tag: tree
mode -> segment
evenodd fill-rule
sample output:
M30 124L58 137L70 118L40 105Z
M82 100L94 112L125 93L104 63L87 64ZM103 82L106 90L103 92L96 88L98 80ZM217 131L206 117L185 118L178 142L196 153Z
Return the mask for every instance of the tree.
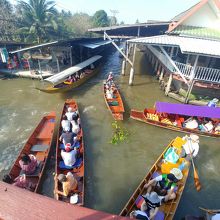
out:
M95 27L105 27L110 25L110 22L108 18L107 13L103 10L99 10L98 12L97 10L93 16L93 22Z
M0 40L8 41L10 40L14 40L14 36L13 33L15 32L16 26L16 22L14 18L13 9L11 3L6 0L0 0Z
M28 38L33 40L31 41L38 41L36 42L40 43L43 41L47 41L49 36L53 36L54 32L58 33L58 23L57 17L58 13L56 9L55 10L55 5L54 1L42 0L29 0L29 2L27 3L23 1L19 1L18 8L21 12L22 20L22 26L19 30L20 33L24 32L25 34L29 34Z
M135 23L138 24L140 23L138 19L137 19Z
M89 35L88 30L88 29L93 27L92 19L88 14L84 13L75 13L73 16L66 19L65 18L65 23L67 26L69 31L75 34L73 35L78 37L82 36L86 36Z

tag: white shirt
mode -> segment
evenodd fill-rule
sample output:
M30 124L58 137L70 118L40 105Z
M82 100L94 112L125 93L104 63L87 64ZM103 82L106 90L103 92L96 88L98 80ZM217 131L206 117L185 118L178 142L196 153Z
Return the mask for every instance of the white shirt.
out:
M72 119L73 115L77 115L78 112L76 111L72 112L66 112L65 115L66 115L68 120L71 121L72 121Z
M190 155L192 152L192 156L195 157L196 157L199 151L199 144L193 141L188 137L183 137L183 139L187 141L183 146L184 149L187 155Z
M80 130L80 128L78 124L76 123L74 122L76 121L71 121L72 127L72 131L73 133L78 134L78 133Z
M75 164L76 160L76 158L77 150L73 150L69 152L65 152L63 149L61 152L62 159L64 160L64 164L67 166L71 166Z
M66 120L62 120L61 124L63 129L63 130L68 131L70 131L70 121Z
M198 128L198 122L194 119L192 120L191 120L187 122L185 127L191 129L192 129Z
M106 91L106 95L107 99L112 99L113 97L113 95L111 91L107 89Z
M212 216L211 220L220 220L220 214L214 214L216 215Z

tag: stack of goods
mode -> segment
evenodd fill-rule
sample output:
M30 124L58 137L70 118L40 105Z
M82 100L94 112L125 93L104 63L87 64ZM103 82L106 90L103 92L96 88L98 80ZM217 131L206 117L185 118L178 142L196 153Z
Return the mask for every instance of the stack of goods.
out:
M159 118L157 114L147 113L147 119L154 120L155 121L159 121Z

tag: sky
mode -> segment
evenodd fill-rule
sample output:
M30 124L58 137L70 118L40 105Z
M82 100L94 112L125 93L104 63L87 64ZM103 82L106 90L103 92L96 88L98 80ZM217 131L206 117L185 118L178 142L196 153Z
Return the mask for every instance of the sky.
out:
M54 0L57 5L57 9L60 10L71 11L72 13L81 12L88 13L86 14L92 15L99 10L105 10L109 17L113 15L112 11L118 12L115 15L119 24L122 20L126 24L134 24L138 18L138 22L146 22L149 20L154 20L167 21L171 19L180 13L186 10L195 4L199 2L199 0ZM16 4L17 0L10 0L10 2Z

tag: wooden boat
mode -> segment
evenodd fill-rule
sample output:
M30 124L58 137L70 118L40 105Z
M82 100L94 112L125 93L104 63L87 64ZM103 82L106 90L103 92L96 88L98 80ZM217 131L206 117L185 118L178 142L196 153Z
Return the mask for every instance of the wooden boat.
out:
M169 147L174 146L172 147L180 148L185 142L182 138L178 137L174 138L170 143L156 161L147 174L141 182L135 191L132 195L129 200L120 213L121 216L129 216L130 213L138 208L140 208L140 201L141 195L142 195L146 194L146 190L144 186L155 174L156 173L161 173L160 165L164 157L165 152L167 151ZM158 214L155 216L155 220L159 219L158 218L166 220L172 220L174 216L180 200L183 192L188 175L190 166L188 166L188 168L183 170L182 172L183 174L183 178L177 183L178 187L177 191L176 192L176 199L164 203L160 206Z
M113 97L112 99L108 99L106 95L106 87L104 83L103 85L104 98L106 103L106 104L112 115L115 120L123 120L124 107L122 99L118 89L114 83L112 81L112 84L111 84L114 88Z
M220 214L220 209L216 210L203 208L202 207L198 207L202 210L205 211L205 216L196 216L188 215L183 219L186 220L212 220L212 217L216 214ZM219 216L218 217L219 219Z
M49 93L66 92L77 87L78 87L91 78L98 73L100 69L100 65L98 63L96 64L96 68L93 69L89 68L90 65L96 62L98 62L100 58L102 57L97 55L87 60L59 73L44 80L46 81L53 84L44 88L35 88L41 91ZM83 77L74 82L68 82L67 77L75 74L79 71L83 71L84 75Z
M62 111L61 118L59 125L59 129L57 138L56 155L56 164L55 171L57 175L62 174L66 175L69 172L71 172L77 180L78 182L78 186L77 190L72 194L77 193L79 197L78 203L76 204L80 205L84 205L84 149L83 134L82 127L78 135L80 138L80 145L79 149L80 155L80 160L77 166L70 169L64 168L65 167L60 168L60 163L62 160L60 147L62 144L59 139L63 131L61 126L62 116L66 113L68 108L71 107L74 111L78 110L78 106L74 99L67 99L65 103ZM59 194L55 193L54 196L57 200L63 201L69 203L70 201L70 197L65 197ZM54 185L55 189L62 191L62 184L57 181L59 180L55 180L55 184Z
M26 175L27 181L31 183L32 183L32 189L34 192L38 192L40 187L41 182L41 178L43 174L50 150L55 126L55 112L52 112L45 116L44 116L31 135L28 139L11 169L9 173L13 180L20 175L21 171L20 165L19 164L19 160L20 160L23 153L35 155L39 164L35 172L31 175Z
M140 121L156 126L176 131L199 134L205 136L220 137L220 132L215 130L216 126L220 123L220 108L214 108L206 106L198 106L182 104L176 104L161 102L156 102L155 108L145 108L144 111L131 110L130 117L136 120ZM198 119L198 121L202 121L205 119L213 122L214 127L211 132L203 131L198 128L194 129L183 127L183 123L188 119L193 117Z

